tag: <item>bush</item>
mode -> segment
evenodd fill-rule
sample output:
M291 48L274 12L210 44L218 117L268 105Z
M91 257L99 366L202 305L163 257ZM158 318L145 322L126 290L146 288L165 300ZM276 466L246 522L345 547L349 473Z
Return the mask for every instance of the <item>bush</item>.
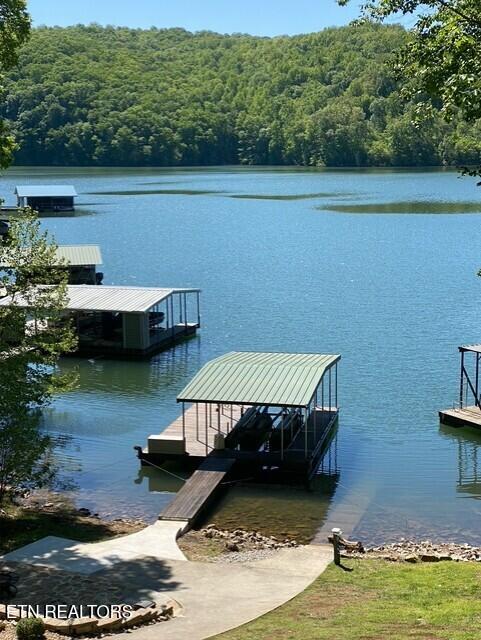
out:
M23 618L18 621L16 628L16 635L19 640L40 640L43 638L45 629L43 620L36 618Z

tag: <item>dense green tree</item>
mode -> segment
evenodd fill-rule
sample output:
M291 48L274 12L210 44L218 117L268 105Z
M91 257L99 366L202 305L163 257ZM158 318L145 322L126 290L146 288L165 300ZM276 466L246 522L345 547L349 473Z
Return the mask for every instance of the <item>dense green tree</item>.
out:
M479 69L481 54L481 0L372 0L363 5L363 15L369 19L381 20L402 14L415 14L416 22L406 43L398 53L398 73L411 81L409 90L417 91L421 97L428 96L447 118L452 118L460 108L465 119L472 121L481 117L481 76ZM347 4L348 0L338 0L341 5Z
M468 127L458 113L447 126L436 109L418 130L409 124L422 97L414 92L408 100L401 95L402 85L390 64L395 53L410 43L410 35L400 26L368 23L292 37L263 38L244 35L225 36L209 32L190 33L181 29L135 29L93 26L34 29L29 43L22 50L18 67L11 71L7 82L7 97L0 115L8 119L21 145L15 156L17 164L91 165L149 165L284 164L346 166L461 164L480 160L476 121Z
M17 63L19 47L25 42L28 37L30 29L30 18L26 10L26 4L25 0L0 0L0 100L3 94L4 73L12 68ZM0 119L0 168L5 168L10 164L15 146L14 139L8 127L4 121Z
M50 440L39 428L39 411L49 403L55 393L69 385L71 380L59 374L56 367L59 355L72 349L75 344L73 331L62 315L66 302L66 270L57 268L56 245L48 235L40 231L39 221L31 211L25 209L12 221L8 235L0 244L0 285L2 297L11 303L0 308L0 504L9 490L22 486L37 486L49 479L52 469L48 456Z

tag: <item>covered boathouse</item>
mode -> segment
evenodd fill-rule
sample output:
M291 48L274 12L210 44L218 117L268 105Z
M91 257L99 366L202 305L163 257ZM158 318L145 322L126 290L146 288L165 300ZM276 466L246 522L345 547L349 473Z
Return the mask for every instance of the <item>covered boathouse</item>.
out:
M228 460L243 472L253 473L286 475L307 481L315 474L332 435L338 418L337 385L337 367L341 356L305 353L231 352L207 363L178 395L177 400L182 406L182 414L161 433L149 437L147 449L136 448L142 463L158 465L171 458L191 463L194 467L207 463L212 466L212 458Z
M68 282L73 285L88 284L90 285L101 284L103 278L103 274L97 271L97 267L102 265L102 257L99 245L58 245L56 252L61 267L66 263L69 277Z
M148 357L173 345L178 341L195 334L200 325L200 289L185 289L142 287L110 286L69 285L67 289L68 303L66 307L65 315L73 320L78 335L78 350L75 354L88 356L103 355L118 357ZM0 306L12 305L12 300L8 296L0 300ZM17 298L15 304L28 310L28 303Z
M91 285L100 284L104 275L96 270L97 266L102 265L102 257L99 245L59 245L56 249L56 260L55 269L66 269L68 273L68 283L73 285L87 284ZM0 269L8 269L8 249L3 252L7 254L7 258L0 262ZM8 227L6 232L8 234Z
M18 207L30 207L38 212L49 211L74 211L75 207L74 199L78 196L75 188L71 185L17 185L14 192L17 197L17 203Z

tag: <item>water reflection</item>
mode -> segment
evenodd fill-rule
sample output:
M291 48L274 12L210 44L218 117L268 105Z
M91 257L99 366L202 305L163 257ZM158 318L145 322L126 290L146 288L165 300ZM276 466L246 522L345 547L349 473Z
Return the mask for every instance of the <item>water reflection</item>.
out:
M324 455L318 471L311 484L310 491L299 485L241 483L233 486L226 491L198 525L206 524L208 520L223 528L232 530L239 527L259 531L265 535L272 535L279 538L293 538L303 543L310 542L325 522L339 482L340 474L337 464L337 435L334 430L332 439Z
M315 208L322 210L342 213L388 214L452 214L481 213L481 203L476 201L458 202L425 200L419 201L412 200L408 201L366 203L336 204L323 205Z
M148 195L183 195L190 196L219 194L224 192L212 190L177 189L133 189L131 190L105 191L99 191L91 192L87 195L106 195L125 196Z
M60 364L61 373L75 373L78 377L78 389L73 391L74 394L85 393L92 391L96 394L102 392L127 394L132 397L147 396L160 390L166 391L173 387L175 391L194 368L200 365L200 337L196 337L191 340L180 343L174 348L159 354L147 361L132 361L112 360L102 357L98 357L90 359L72 358L63 358Z
M267 200L290 201L331 197L337 197L339 194L332 192L320 192L316 193L283 194L238 194L230 195L229 198L242 199ZM352 194L343 194L347 196Z
M440 430L441 435L454 442L457 448L457 455L458 469L456 491L470 498L481 499L481 433L473 428L458 428L441 425Z

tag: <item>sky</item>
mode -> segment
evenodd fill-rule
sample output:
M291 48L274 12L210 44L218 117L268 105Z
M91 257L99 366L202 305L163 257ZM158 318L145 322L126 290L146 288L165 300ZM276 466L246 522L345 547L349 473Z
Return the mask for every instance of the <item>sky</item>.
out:
M347 24L358 16L360 0L352 0L347 7L338 7L336 0L253 0L48 0L28 0L28 6L35 26L44 25L58 25L63 26L81 23L97 22L103 25L107 24L123 26L147 28L153 26L161 28L181 27L191 31L208 30L224 33L242 32L257 35L270 36L314 32L330 26Z

